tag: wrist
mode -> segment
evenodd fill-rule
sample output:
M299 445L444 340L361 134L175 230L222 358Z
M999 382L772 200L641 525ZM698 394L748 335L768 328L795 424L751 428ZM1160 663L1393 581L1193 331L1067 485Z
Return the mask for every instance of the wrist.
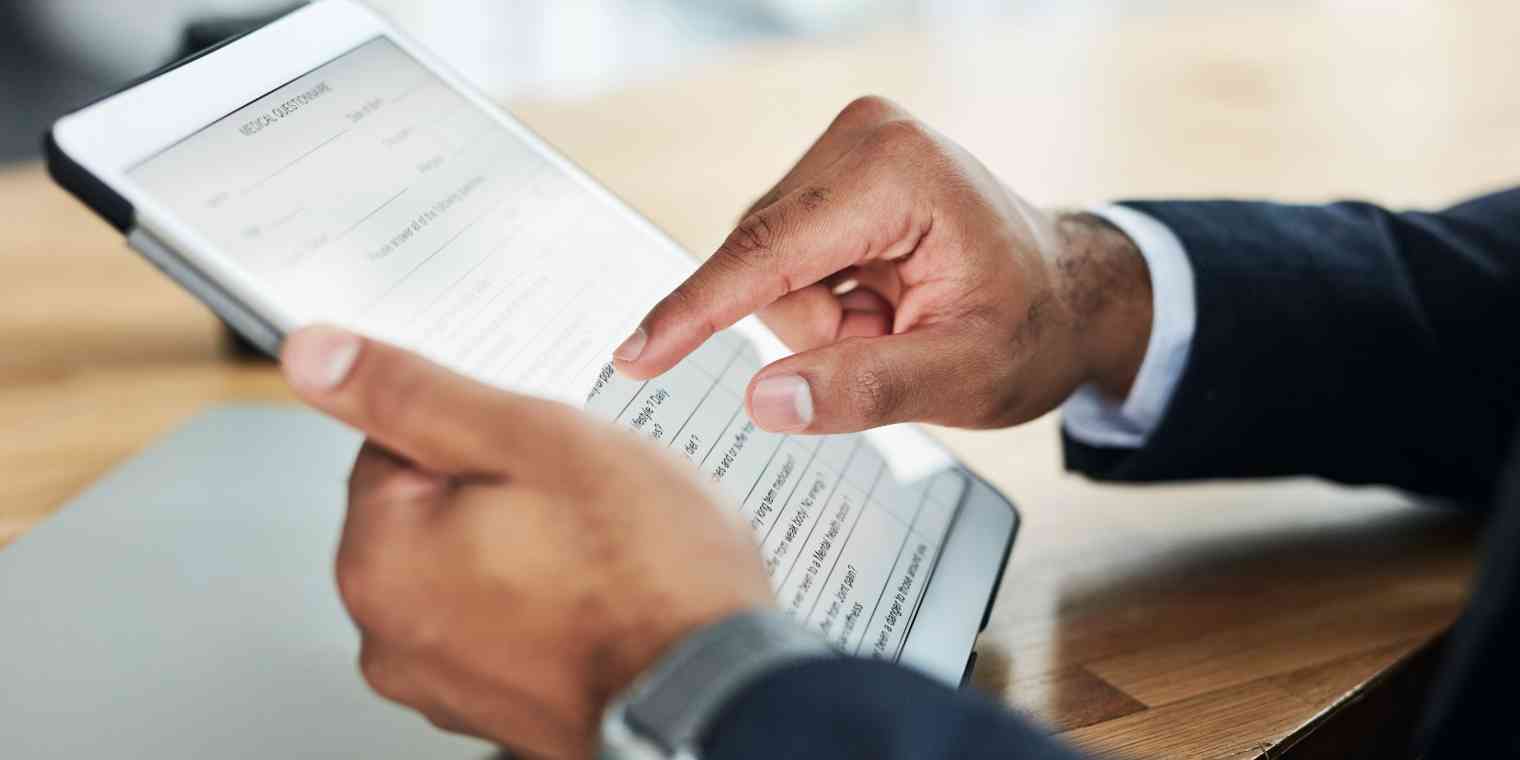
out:
M1063 244L1058 268L1062 278L1061 292L1075 319L1077 353L1081 360L1083 384L1090 384L1109 399L1122 400L1128 396L1145 357L1153 321L1153 297L1149 269L1137 246L1123 231L1094 213L1062 213L1055 222Z

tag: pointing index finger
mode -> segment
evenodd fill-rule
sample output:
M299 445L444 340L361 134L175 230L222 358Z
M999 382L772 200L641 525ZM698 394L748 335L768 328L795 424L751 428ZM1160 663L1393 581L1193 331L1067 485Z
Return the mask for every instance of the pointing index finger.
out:
M789 293L817 282L836 272L869 259L894 257L913 249L928 227L929 214L917 207L911 183L893 181L896 175L864 162L842 162L846 165L823 182L801 187L743 220L717 251L684 282L652 309L635 334L614 353L619 372L642 380L665 372L714 334Z

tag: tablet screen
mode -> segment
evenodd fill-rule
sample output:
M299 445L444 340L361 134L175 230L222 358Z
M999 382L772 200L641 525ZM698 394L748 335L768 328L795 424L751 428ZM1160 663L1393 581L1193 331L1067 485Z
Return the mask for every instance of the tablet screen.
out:
M463 373L496 385L578 403L686 459L727 496L753 530L781 607L848 652L896 659L965 488L964 477L938 449L891 446L891 461L865 436L784 436L759 429L744 412L744 388L763 362L753 343L734 331L718 335L672 371L645 383L621 378L607 364L612 349L651 305L689 274L694 264L660 234L524 138L523 133L458 92L390 40L378 37L251 103L130 169L129 176L210 246L241 268L297 323L329 321L408 347Z
M643 316L636 311L682 280L687 264L636 218L609 204L385 38L373 40L219 121L131 169L128 174L220 252L255 277L298 322L334 321L407 346L422 346L476 377L564 400L583 388L609 354L600 341Z

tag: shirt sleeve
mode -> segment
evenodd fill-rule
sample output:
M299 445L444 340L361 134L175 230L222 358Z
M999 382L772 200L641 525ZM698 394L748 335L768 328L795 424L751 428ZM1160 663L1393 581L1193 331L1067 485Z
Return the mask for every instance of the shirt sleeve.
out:
M1091 385L1080 387L1062 406L1063 427L1070 437L1089 446L1138 449L1159 424L1185 368L1195 332L1196 302L1193 271L1181 241L1168 227L1147 214L1124 206L1110 205L1092 211L1120 229L1136 244L1149 269L1153 296L1152 329L1142 363L1129 396L1121 402L1107 398Z

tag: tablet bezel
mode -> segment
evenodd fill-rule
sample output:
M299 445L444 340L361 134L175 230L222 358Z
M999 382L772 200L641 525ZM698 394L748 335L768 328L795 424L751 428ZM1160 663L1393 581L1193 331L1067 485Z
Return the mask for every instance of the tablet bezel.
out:
M50 136L52 170L80 175L59 180L136 242L138 249L154 248L224 294L235 305L268 325L277 337L308 320L263 297L255 278L173 214L128 175L133 167L249 104L380 36L388 39L605 203L663 243L659 248L689 266L692 258L676 242L438 60L366 6L352 0L322 0L285 16L212 52L152 76L58 121ZM968 473L968 487L905 637L899 661L949 683L957 683L995 595L1019 520L1014 506L982 480ZM109 197L92 199L78 183L98 184Z
M1019 513L1011 501L980 477L961 466L961 472L967 476L967 487L908 632L898 663L917 669L955 687L968 675L969 658L979 633L987 626L1020 523ZM968 599L978 601L968 606Z

